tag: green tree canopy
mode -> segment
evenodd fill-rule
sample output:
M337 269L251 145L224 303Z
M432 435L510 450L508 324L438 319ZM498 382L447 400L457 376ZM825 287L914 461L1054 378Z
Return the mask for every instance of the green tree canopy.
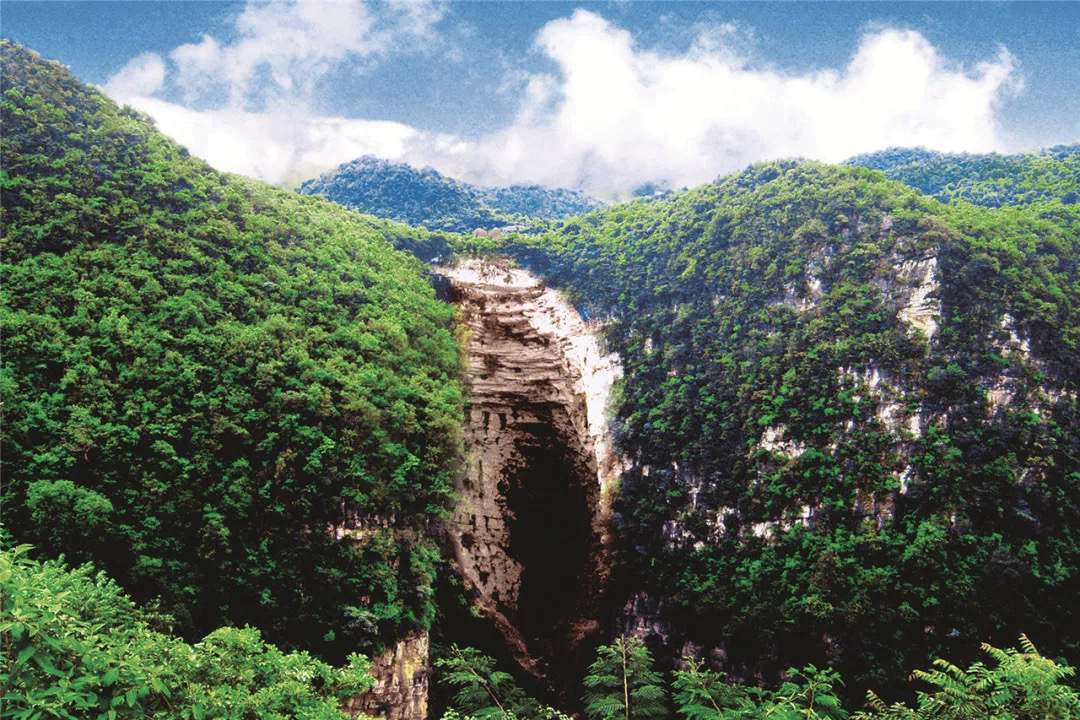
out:
M360 215L333 204L213 170L157 131L149 119L77 81L66 69L6 40L0 46L2 77L0 319L4 327L2 461L4 522L19 541L34 543L45 555L95 561L139 601L158 598L190 640L222 625L251 623L274 641L340 658L359 646L374 651L410 630L429 626L434 615L433 585L439 553L426 528L450 507L454 466L461 451L461 360L453 307L437 301L420 262L390 245L426 245L427 233Z
M192 646L166 633L171 618L136 607L114 582L88 564L70 571L61 562L32 560L25 545L0 550L0 688L0 718L21 719L57 717L69 720L132 718L246 720L254 716L268 720L345 720L348 716L338 709L344 700L372 686L368 661L361 655L351 655L345 668L335 669L303 652L286 653L263 641L259 632L251 628L220 628Z

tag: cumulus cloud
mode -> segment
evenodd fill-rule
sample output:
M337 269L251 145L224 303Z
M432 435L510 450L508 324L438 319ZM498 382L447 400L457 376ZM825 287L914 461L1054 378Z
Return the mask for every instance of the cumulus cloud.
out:
M420 165L431 165L454 176L490 183L533 182L587 189L610 196L649 181L664 181L674 186L695 185L758 160L797 155L831 161L893 145L920 145L943 150L987 151L1004 148L996 117L999 102L1020 88L1018 65L1006 49L970 68L950 61L918 32L890 29L867 31L843 67L792 72L752 63L743 51L749 29L718 23L702 27L683 53L663 53L638 46L629 32L584 9L546 24L535 36L535 50L553 63L554 72L516 74L511 85L519 88L517 115L508 128L470 141L421 131L400 124L312 116L304 100L313 80L344 59L380 56L430 34L443 15L439 6L392 2L375 14L367 5L349 4L328 15L301 1L281 5L249 4L236 20L237 39L226 45L209 36L170 53L177 80L190 98L224 87L229 101L225 109L201 113L142 97L124 99L156 116L165 131L217 166L279 182L319 171L367 152ZM156 60L140 55L106 87L152 89L161 86ZM258 76L268 71L277 102L252 108Z
M109 79L104 88L107 93L113 96L127 96L150 95L158 91L163 87L166 73L166 67L165 62L159 54L148 52L135 57Z
M866 34L843 69L796 73L754 67L723 42L734 27L713 28L682 55L665 55L636 47L630 34L591 12L578 10L569 17L548 23L537 36L536 46L558 66L557 82L537 75L515 124L478 145L485 169L495 177L555 183L582 183L594 189L613 191L660 179L677 186L697 184L757 160L797 155L836 162L853 154L894 145L920 145L947 150L987 151L1002 147L995 112L1000 99L1016 88L1016 63L1007 50L969 70L949 62L921 35L913 31L881 30Z
M277 99L281 94L302 96L310 91L312 84L343 60L369 57L408 47L408 43L431 38L433 28L443 16L441 6L426 2L395 0L384 4L378 12L359 0L324 2L316 0L289 0L282 2L255 2L250 0L233 22L237 38L225 44L206 34L199 42L179 46L169 54L177 69L177 79L189 99L196 99L220 89L226 90L231 108L255 104L268 94ZM266 88L259 80L263 70L269 75L274 87Z
M253 112L232 108L208 111L193 110L178 104L145 97L137 99L137 106L154 118L159 129L185 146L195 155L208 160L215 168L292 186L342 162L366 154L373 154L389 159L403 158L414 141L423 136L425 145L439 147L438 137L424 135L409 126L393 122L309 115L302 107L292 106L264 112Z
M104 85L105 92L152 115L163 131L217 167L285 185L362 154L371 153L390 158L403 155L405 142L419 135L416 130L397 123L312 115L310 109L313 89L318 80L345 61L364 62L402 52L430 52L441 47L433 31L445 12L441 4L422 0L384 0L377 6L358 0L280 0L272 2L249 0L231 22L230 40L205 35L197 42L180 45L167 54L167 60L154 52L137 56ZM185 106L154 97L164 88L167 75L183 97ZM449 143L434 135L425 138L424 145L441 149ZM218 108L194 110L213 104L216 99Z

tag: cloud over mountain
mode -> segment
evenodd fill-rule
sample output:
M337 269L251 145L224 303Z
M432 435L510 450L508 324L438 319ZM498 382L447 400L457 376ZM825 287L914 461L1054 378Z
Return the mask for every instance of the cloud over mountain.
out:
M798 155L832 161L891 145L920 145L943 150L985 151L1006 148L998 126L997 108L1002 99L1022 88L1016 61L1005 48L970 68L951 61L918 32L885 28L866 31L844 67L793 71L770 66L743 53L736 26L726 24L703 29L684 52L661 52L639 45L630 33L595 13L580 9L544 25L536 35L533 50L549 62L549 71L518 74L517 114L507 127L485 136L466 140L386 122L320 116L311 110L314 83L343 62L373 62L400 53L431 52L444 11L440 6L393 3L332 5L293 2L271 5L251 3L235 19L235 37L227 43L209 36L168 53L169 73L161 56L136 58L105 85L110 93L155 115L162 129L217 166L281 183L367 153L433 167L452 175L485 183L534 182L614 193L657 179L678 186L696 184L760 159ZM189 103L221 97L223 108L196 110L149 97L167 82L176 83Z

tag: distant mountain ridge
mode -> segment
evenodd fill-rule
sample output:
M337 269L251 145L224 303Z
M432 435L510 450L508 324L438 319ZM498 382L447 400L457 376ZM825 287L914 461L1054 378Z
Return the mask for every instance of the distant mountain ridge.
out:
M579 191L532 186L489 187L477 186L450 178L429 167L418 169L404 163L393 163L368 154L301 184L298 192L309 195L320 194L330 200L365 213L435 230L461 232L525 223L538 219L559 219L583 213L602 206L601 202Z
M1056 199L1068 204L1080 203L1080 143L1056 146L1029 153L1005 155L994 153L984 154L944 153L921 148L892 148L855 156L842 163L883 171L888 179L898 180L945 203L960 200L987 207L999 207L1005 205L1023 205Z

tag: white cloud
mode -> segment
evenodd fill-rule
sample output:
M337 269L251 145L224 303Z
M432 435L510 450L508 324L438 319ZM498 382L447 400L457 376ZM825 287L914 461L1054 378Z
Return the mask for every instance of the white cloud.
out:
M328 2L317 0L288 0L277 2L257 2L250 0L233 22L237 37L233 42L224 44L206 34L199 42L179 46L169 54L178 71L178 81L192 100L220 87L227 91L230 107L241 107L258 99L265 89L259 83L259 73L266 70L278 93L303 94L336 64L348 58L362 58L389 52L418 39L429 40L443 13L440 6L427 2L392 0L378 13L359 0Z
M273 2L249 0L232 21L232 40L225 41L206 34L197 42L180 45L167 54L171 69L169 76L189 104L202 104L224 97L223 107L200 111L155 97L165 86L167 62L154 52L136 57L106 83L105 92L148 113L167 134L216 167L278 183L291 183L368 152L392 159L404 154L405 143L421 133L399 123L316 116L309 111L313 84L343 62L363 60L403 52L451 52L434 37L434 28L445 12L441 4L419 0L385 0L377 9L359 0L281 0ZM452 144L433 136L425 139L425 145L440 149Z
M857 153L897 145L976 151L1004 149L995 114L1000 100L1020 87L1016 63L1007 50L971 68L952 63L919 33L883 28L866 33L843 68L794 72L752 65L740 49L753 30L719 23L701 27L684 54L659 53L636 45L631 35L594 13L580 10L546 25L536 34L536 49L554 63L556 73L518 74L507 87L520 87L516 119L506 128L473 142L419 131L400 124L312 116L304 99L312 81L344 58L377 56L430 33L443 14L439 7L395 3L379 17L363 5L342 6L333 16L312 11L307 2L281 5L250 4L237 19L238 39L226 46L209 36L171 52L177 78L191 97L217 85L228 89L228 109L201 113L143 98L120 97L156 116L165 131L217 166L279 182L318 172L367 152L420 165L430 164L454 176L490 183L531 182L586 188L604 195L624 191L644 182L660 180L677 187L697 184L762 159L800 155L835 162ZM147 58L136 58L108 87L161 87ZM265 69L274 80L276 112L247 112L256 76Z
M207 159L215 168L285 184L294 184L347 160L367 154L393 159L404 157L411 141L421 135L415 130L400 123L313 116L297 106L259 113L235 109L198 111L154 98L139 97L129 99L130 103L154 117L159 129L185 146L195 155Z
M837 162L853 154L894 145L921 145L946 150L988 151L1002 147L995 114L998 101L1012 89L1015 73L1014 59L1003 48L997 57L966 70L950 63L919 33L887 29L867 34L843 69L800 73L754 68L723 42L736 28L721 26L711 29L683 55L663 55L636 47L630 34L593 13L579 10L569 17L548 23L537 36L537 45L560 69L554 110L537 109L551 100L542 93L525 96L518 120L511 127L479 144L478 151L494 180L525 179L556 184L582 181L596 190L615 191L660 178L676 186L697 184L760 159L799 155Z
M110 78L104 89L109 94L115 96L146 95L152 94L160 90L163 86L166 73L165 61L157 53L147 52L135 57L120 70Z

